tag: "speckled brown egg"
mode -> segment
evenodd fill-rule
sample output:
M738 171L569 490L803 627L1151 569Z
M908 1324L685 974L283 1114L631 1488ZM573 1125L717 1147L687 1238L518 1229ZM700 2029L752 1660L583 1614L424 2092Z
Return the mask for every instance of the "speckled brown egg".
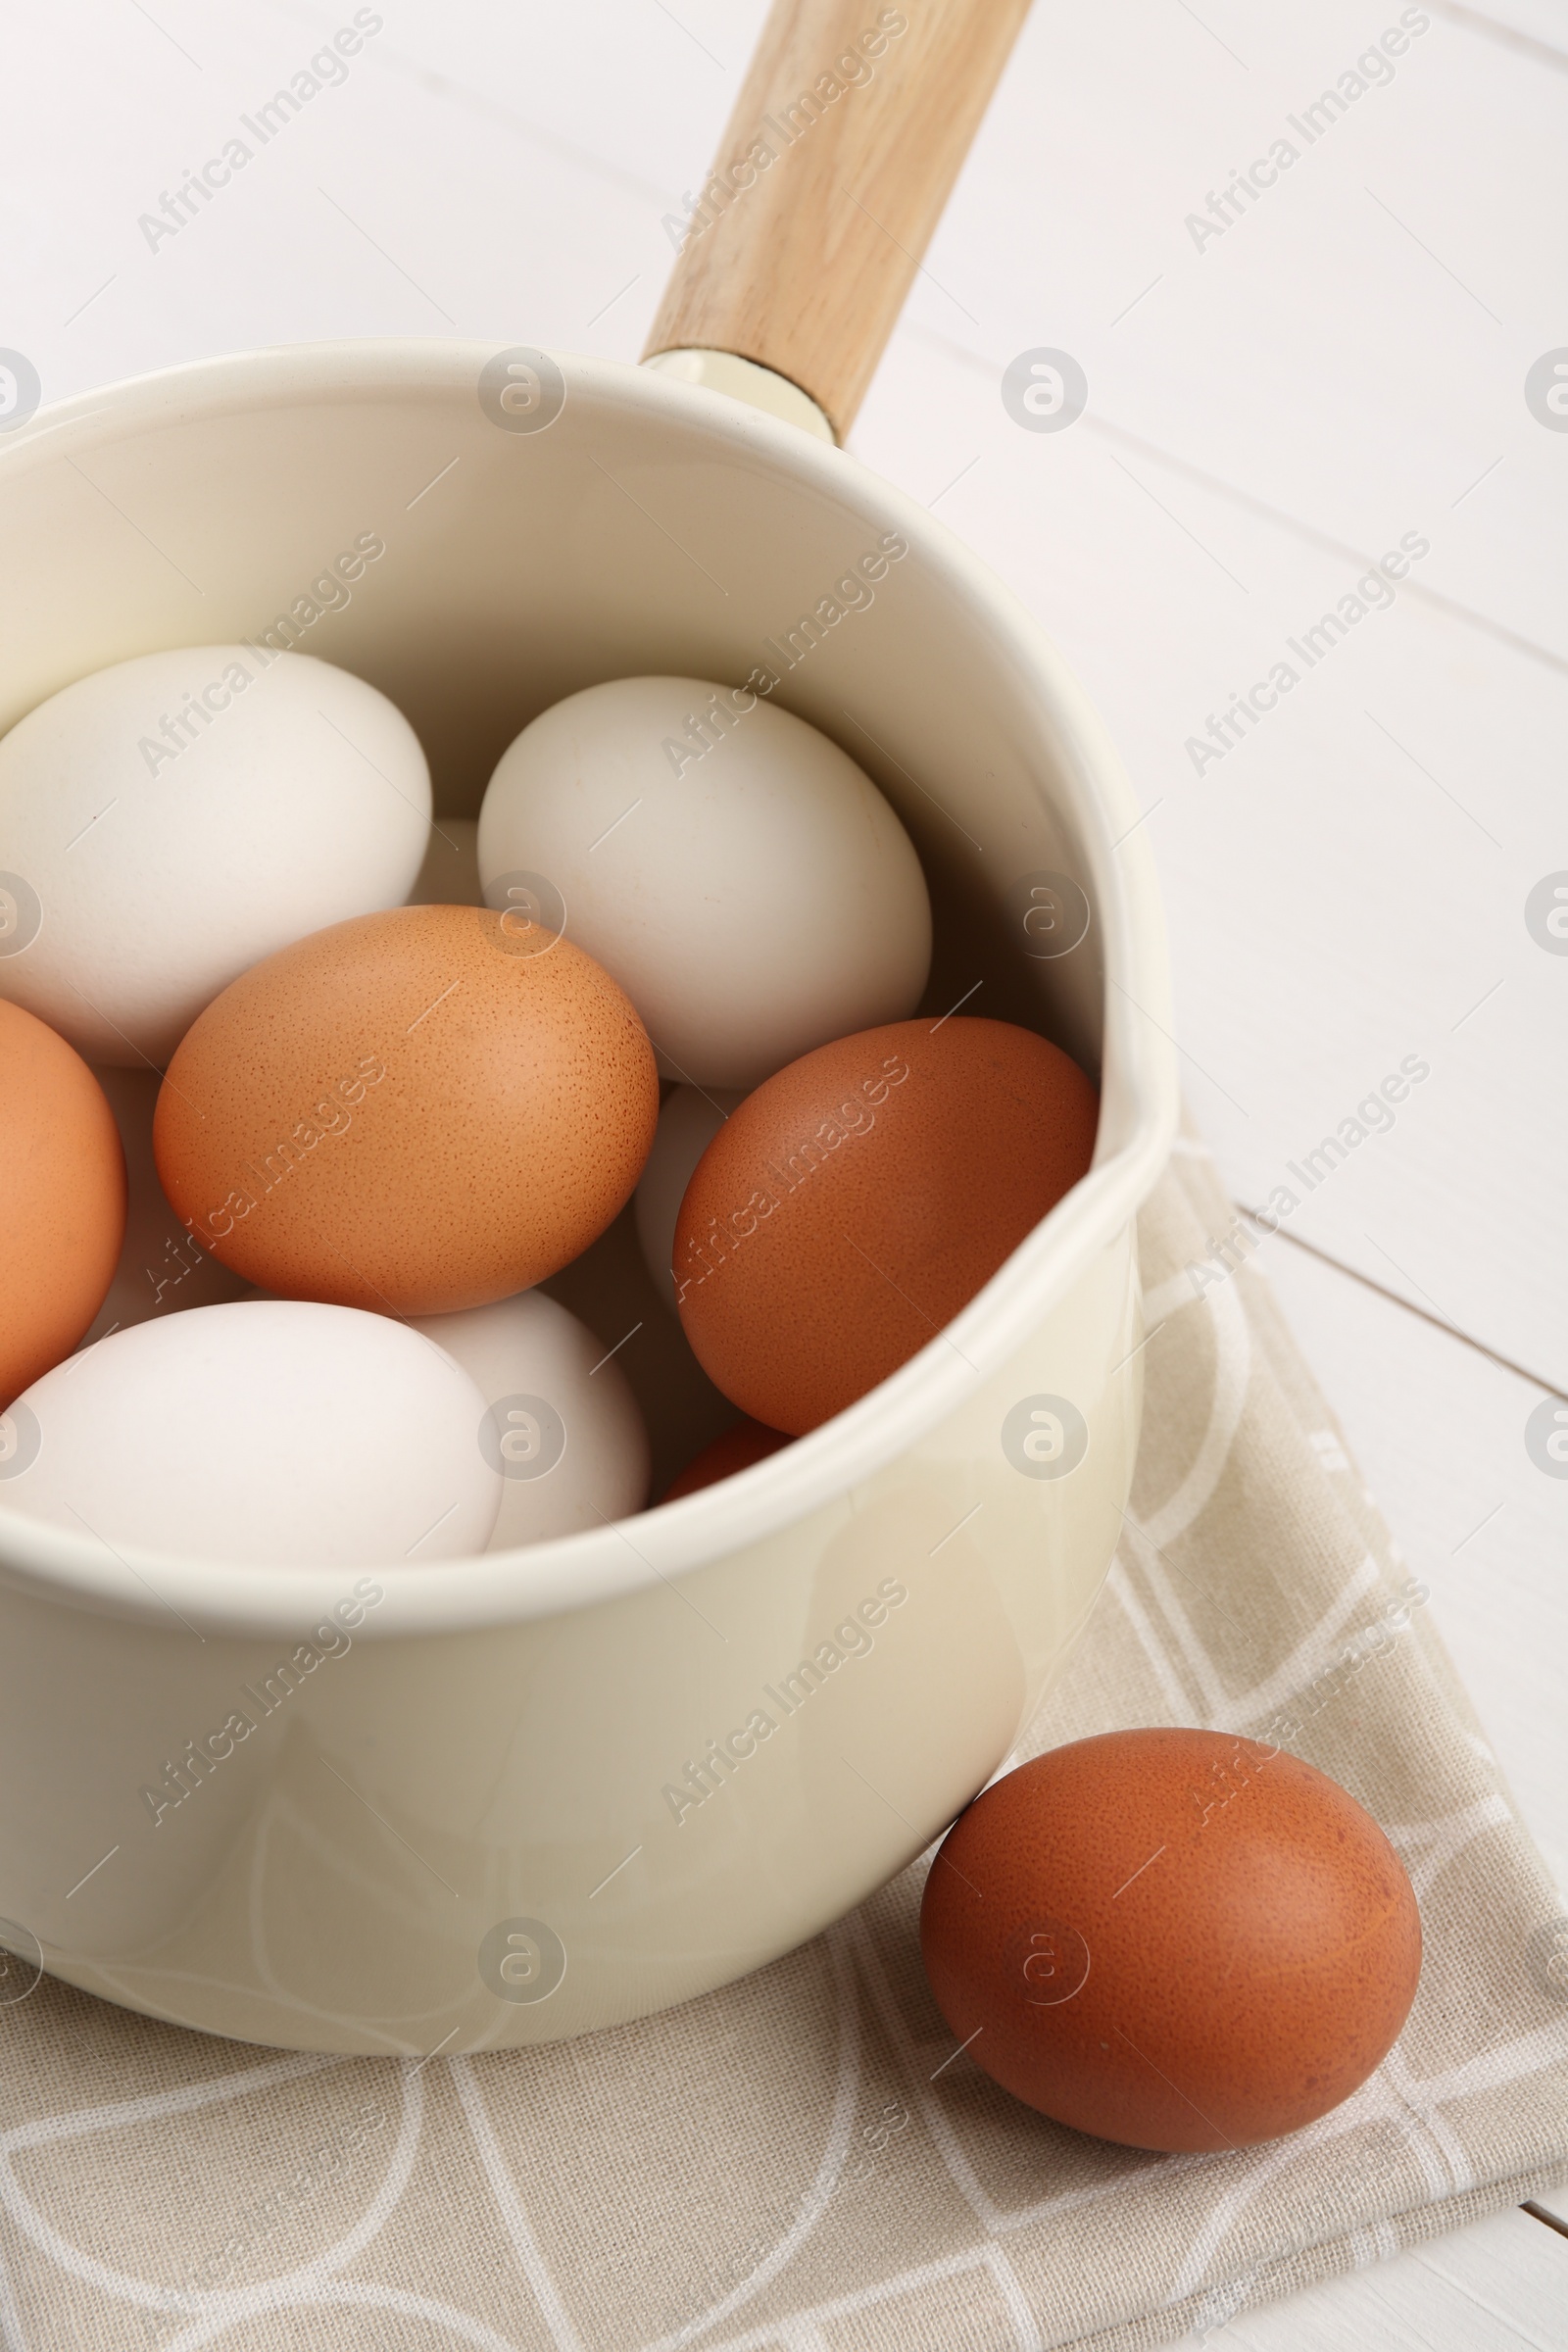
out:
M593 1242L628 1199L652 1145L659 1103L655 1054L631 1002L597 962L553 931L485 909L425 905L363 916L307 936L251 968L211 1003L179 1044L160 1094L153 1132L160 1177L179 1215L223 1263L275 1295L409 1315L450 1312L508 1297L547 1277Z
M1407 1874L1381 1829L1345 1789L1306 1762L1258 1742L1196 1729L1145 1729L1105 1735L1060 1747L1010 1773L977 1798L947 1836L928 1877L919 1925L927 1978L955 2037L995 2081L1045 2115L1109 2140L1166 2152L1239 2148L1300 2129L1342 2102L1367 2079L1394 2043L1413 2001L1422 1958L1419 1915Z
M91 1323L114 1276L126 1223L126 1176L118 1128L102 1088L85 1062L53 1029L21 1007L0 1000L0 1410L73 1350Z
M679 1473L660 1499L670 1502L734 1475L763 1459L791 1443L790 1439L778 1430L766 1428L745 1417L709 1443Z
M1090 1165L1099 1104L1093 1084L1062 1051L1031 1031L1001 1021L960 1017L900 1022L858 1033L816 1050L772 1076L733 1111L699 1162L680 1206L673 1262L681 1320L698 1359L720 1390L757 1421L800 1436L854 1402L936 1337Z

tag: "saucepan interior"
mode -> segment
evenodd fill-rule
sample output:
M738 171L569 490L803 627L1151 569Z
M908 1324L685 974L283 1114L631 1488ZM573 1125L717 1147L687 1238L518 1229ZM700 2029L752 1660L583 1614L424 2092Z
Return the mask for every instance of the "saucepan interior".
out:
M1123 1224L1163 1152L1172 1107L1160 917L1140 841L1113 846L1136 817L1111 751L1064 667L1004 591L923 511L842 454L734 403L612 364L543 361L544 395L519 406L510 388L540 357L435 343L337 345L207 363L81 398L0 449L0 727L77 675L152 648L240 640L316 655L367 677L399 703L427 748L439 812L474 814L496 759L526 720L562 696L606 677L665 670L740 685L757 670L776 676L773 697L840 741L889 795L920 851L937 911L930 1007L956 1003L1037 1027L1070 1052L1103 1088L1096 1170L968 1310L963 1356L936 1345L859 1406L778 1461L668 1513L660 1567L713 1556L810 1506L938 1417L1058 1296L1090 1242ZM538 1547L504 1572L484 1561L430 1577L391 1565L395 1603L381 1630L524 1614L621 1590L648 1571L624 1544L597 1532ZM319 1575L284 1568L223 1581L166 1561L170 1598L228 1621L284 1625L320 1599ZM146 1593L87 1542L43 1530L24 1546L0 1539L9 1572L73 1586L86 1603L141 1614ZM655 1349L637 1357L666 1466L709 1435L700 1407L674 1419ZM1043 887L1082 911L1069 950L1044 955L1024 919Z

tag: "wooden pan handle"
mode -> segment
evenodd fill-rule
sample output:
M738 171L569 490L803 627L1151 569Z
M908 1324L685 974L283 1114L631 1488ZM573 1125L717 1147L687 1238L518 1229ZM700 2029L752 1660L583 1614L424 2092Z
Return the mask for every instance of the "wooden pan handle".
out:
M729 353L771 369L810 395L842 440L856 414L1027 9L1028 0L904 0L901 6L879 6L876 0L775 0L642 356L695 349Z

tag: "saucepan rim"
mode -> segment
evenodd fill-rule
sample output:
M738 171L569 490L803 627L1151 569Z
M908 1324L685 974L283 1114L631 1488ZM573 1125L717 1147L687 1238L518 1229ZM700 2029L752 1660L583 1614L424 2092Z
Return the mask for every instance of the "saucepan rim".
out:
M951 529L853 457L730 398L619 363L555 351L572 400L628 409L723 453L793 476L807 489L876 517L907 538L911 557L940 573L950 593L985 611L988 640L1047 709L1061 755L1061 785L1093 877L1105 977L1102 1082L1106 1108L1093 1169L1044 1219L941 1336L853 1407L778 1454L721 1483L630 1519L514 1550L451 1561L354 1568L210 1562L108 1545L19 1514L0 1512L0 1585L96 1613L216 1636L297 1637L372 1575L384 1593L355 1638L455 1635L602 1604L726 1557L778 1534L882 1470L954 1412L1027 1341L1102 1250L1123 1233L1163 1167L1178 1121L1178 1097L1162 910L1140 812L1111 743L1058 652L1021 604ZM249 410L438 393L474 401L479 373L497 346L467 339L327 342L202 360L118 383L47 409L0 443L0 493L40 463L153 430Z

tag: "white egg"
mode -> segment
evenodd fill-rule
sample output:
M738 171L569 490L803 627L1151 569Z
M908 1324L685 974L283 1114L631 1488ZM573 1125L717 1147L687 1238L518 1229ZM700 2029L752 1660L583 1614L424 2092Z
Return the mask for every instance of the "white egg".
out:
M197 1245L168 1200L158 1177L152 1144L152 1124L160 1081L157 1071L99 1066L94 1071L115 1115L124 1152L127 1176L127 1209L124 1242L111 1286L81 1345L88 1346L116 1331L172 1312L251 1298L255 1289Z
M454 1314L416 1319L412 1328L430 1337L466 1369L490 1409L489 1454L500 1463L504 1493L488 1549L503 1550L605 1524L644 1508L650 1474L649 1442L636 1400L614 1357L577 1318L542 1292L532 1289L511 1298Z
M488 786L479 819L478 858L487 903L564 907L565 934L602 963L630 995L660 1054L662 1074L711 1088L750 1088L818 1044L912 1013L926 982L932 943L929 901L919 860L896 813L864 772L824 734L751 691L689 678L650 676L610 681L572 695L536 717L504 754Z
M107 1337L43 1376L8 1411L7 1469L0 1506L122 1546L221 1562L349 1565L434 1562L485 1550L501 1499L502 1478L484 1450L485 1403L470 1377L440 1348L392 1318L313 1302L255 1299L170 1315Z
M0 878L16 910L0 949L0 993L53 1025L92 1061L162 1067L199 1011L243 969L293 940L340 920L402 904L419 868L429 835L429 773L415 732L389 699L351 673L308 656L235 643L147 654L77 680L32 710L0 741Z
M672 1270L673 1243L681 1201L698 1161L732 1110L745 1099L745 1090L718 1090L710 1094L684 1084L675 1088L661 1108L654 1144L634 1195L634 1219L640 1249L652 1279L671 1312L677 1311Z

